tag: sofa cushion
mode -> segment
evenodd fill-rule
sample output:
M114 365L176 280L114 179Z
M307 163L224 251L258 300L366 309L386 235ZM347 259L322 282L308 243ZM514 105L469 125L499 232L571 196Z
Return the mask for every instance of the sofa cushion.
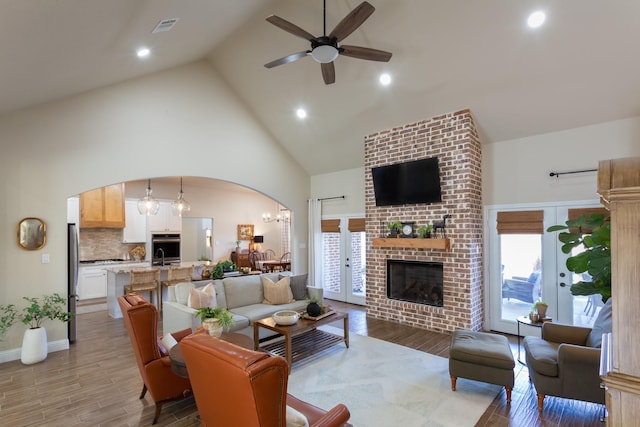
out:
M290 276L290 285L294 300L304 300L308 299L307 282L308 274ZM280 274L278 280L288 276Z
M292 291L290 285L290 277L286 276L275 283L267 277L261 277L263 287L264 297L263 303L277 305L290 303L294 301Z
M527 336L524 340L524 346L527 357L527 362L534 371L546 376L554 377L558 377L558 348L561 344L543 340L542 338L531 336Z
M214 287L212 283L210 283L200 290L192 287L189 291L189 296L187 306L191 308L197 309L205 307L217 307L217 301Z
M256 304L235 308L231 311L235 319L235 315L239 315L248 318L252 324L252 322L272 316L276 312L282 310L287 310L302 311L306 306L306 302L302 301L294 301L291 303L274 306L274 305L259 303L261 304Z
M259 275L249 275L245 276L225 278L222 280L226 296L227 308L231 309L248 305L262 303L264 296L262 283Z
M602 343L602 334L612 332L612 298L609 298L605 304L601 309L593 325L592 330L587 338L586 345L590 347L600 348ZM595 297L600 297L599 295Z

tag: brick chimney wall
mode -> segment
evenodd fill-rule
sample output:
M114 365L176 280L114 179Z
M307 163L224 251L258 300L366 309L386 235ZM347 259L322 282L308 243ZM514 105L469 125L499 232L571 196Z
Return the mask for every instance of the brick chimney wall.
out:
M466 109L372 134L365 138L365 202L367 245L366 265L367 315L424 329L442 332L460 329L482 330L483 321L483 276L482 261L483 243L481 177L481 147L471 112ZM442 203L376 207L370 168L437 156L439 160L442 194ZM437 307L388 299L386 291L386 259L444 262L444 307ZM372 246L373 238L386 237L388 231L384 225L393 220L416 221L416 227L441 220L444 214L452 215L447 221L446 233L451 242L450 250L379 248Z

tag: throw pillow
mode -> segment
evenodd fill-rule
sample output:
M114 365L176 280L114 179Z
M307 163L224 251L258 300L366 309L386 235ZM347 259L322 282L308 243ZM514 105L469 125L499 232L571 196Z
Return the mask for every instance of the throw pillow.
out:
M602 343L602 334L612 332L612 298L610 298L601 309L592 327L592 329L587 340L586 345L591 347L600 348ZM595 295L596 298L600 298L600 295Z
M275 283L267 277L261 276L264 294L264 299L263 303L268 304L276 305L290 303L294 301L292 292L290 286L289 276L287 276Z
M287 405L286 408L286 427L309 427L308 421L306 417L301 413L295 409Z
M307 291L307 280L308 274L304 274L302 275L290 276L290 285L294 299L299 301L304 300L308 298ZM287 276L281 275L280 274L279 279L280 281L282 279Z
M187 306L191 308L197 309L205 307L216 307L217 301L214 287L212 283L210 283L200 290L194 288L190 289L189 294L188 302Z
M174 286L174 290L176 302L183 305L187 305L189 296L189 290L195 287L193 283L183 282L185 283L179 283Z

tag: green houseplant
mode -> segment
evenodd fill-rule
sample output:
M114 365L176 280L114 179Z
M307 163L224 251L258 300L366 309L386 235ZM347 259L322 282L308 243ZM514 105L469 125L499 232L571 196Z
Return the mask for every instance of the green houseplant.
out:
M547 228L548 232L567 230L559 233L558 238L562 244L562 252L568 254L576 247L582 246L584 251L567 259L566 264L569 271L581 275L583 279L571 285L570 291L574 295L589 295L600 294L604 303L611 297L611 251L610 224L607 217L601 214L593 214L591 215L583 215L573 220L566 221L565 225L557 225ZM581 233L581 228L590 229L591 233Z
M204 307L197 309L195 313L200 319L202 324L208 331L210 335L219 337L225 327L228 330L233 321L233 316L227 309L217 306L219 307Z
M417 229L417 233L420 238L430 238L431 234L433 230L433 224L429 224L425 226L421 226Z
M389 231L389 237L398 237L402 228L402 224L399 220L395 220L390 222L386 225L386 226Z
M538 301L533 304L532 311L537 313L539 317L539 321L545 318L548 307L547 303L542 301Z
M236 265L232 261L228 260L220 261L213 267L212 275L214 279L220 279L224 277L224 273L234 271L236 270Z
M10 304L6 306L0 304L0 341L2 341L2 338L10 327L13 325L18 314L17 310L13 304Z

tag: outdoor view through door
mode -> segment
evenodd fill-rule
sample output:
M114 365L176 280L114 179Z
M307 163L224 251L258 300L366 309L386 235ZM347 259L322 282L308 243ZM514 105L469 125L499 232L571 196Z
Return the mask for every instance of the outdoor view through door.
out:
M364 227L364 218L343 218L339 219L322 220L323 264L323 282L324 294L325 298L364 305L366 292L365 268L366 252L366 241Z

